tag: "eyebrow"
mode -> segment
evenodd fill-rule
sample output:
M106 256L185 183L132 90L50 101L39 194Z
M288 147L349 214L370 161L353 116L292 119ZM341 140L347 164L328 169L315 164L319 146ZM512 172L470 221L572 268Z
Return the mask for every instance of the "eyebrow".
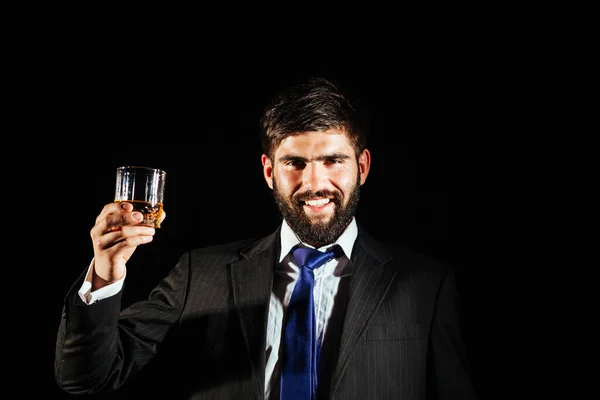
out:
M312 159L315 161L325 161L333 159L350 159L351 157L347 154L337 152L339 153L335 153L320 155ZM299 161L306 162L310 161L308 158L297 155L291 154L287 154L280 157L279 160L280 162L295 161Z

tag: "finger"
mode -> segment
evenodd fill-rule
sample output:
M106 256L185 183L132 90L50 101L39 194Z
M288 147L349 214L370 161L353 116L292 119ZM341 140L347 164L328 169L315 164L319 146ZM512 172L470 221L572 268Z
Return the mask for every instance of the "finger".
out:
M118 212L121 210L127 211L131 211L133 210L133 206L134 205L129 202L123 201L119 201L121 202L114 202L106 204L103 209L100 215L105 214L109 214L113 213Z
M141 212L129 212L123 213L117 216L107 220L105 232L109 232L121 230L123 227L127 226L136 225L142 222L143 216Z
M121 248L125 248L132 247L152 241L156 231L153 227L142 225L127 225L121 227L117 230L113 230L102 234L94 240L94 246L100 251L117 246Z
M136 224L142 221L143 217L141 213L133 210L133 204L126 202L116 202L105 205L102 211L96 219L96 223L92 231L92 236L99 236L105 233L120 230L122 226Z

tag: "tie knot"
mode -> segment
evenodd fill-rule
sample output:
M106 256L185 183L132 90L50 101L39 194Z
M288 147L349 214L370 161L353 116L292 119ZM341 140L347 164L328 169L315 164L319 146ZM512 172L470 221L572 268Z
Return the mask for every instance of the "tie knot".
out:
M293 253L294 258L297 264L301 268L306 267L312 270L319 267L328 261L336 257L341 249L340 245L336 245L326 252L322 252L316 249L311 248L299 247L294 248Z

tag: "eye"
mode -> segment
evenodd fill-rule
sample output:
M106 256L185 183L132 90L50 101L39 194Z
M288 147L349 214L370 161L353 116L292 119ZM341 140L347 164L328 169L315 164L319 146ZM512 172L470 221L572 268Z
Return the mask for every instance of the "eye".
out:
M344 161L344 159L340 158L329 158L325 160L326 165L327 164L342 164Z
M287 160L284 165L290 167L297 168L301 168L304 166L304 162L299 160Z

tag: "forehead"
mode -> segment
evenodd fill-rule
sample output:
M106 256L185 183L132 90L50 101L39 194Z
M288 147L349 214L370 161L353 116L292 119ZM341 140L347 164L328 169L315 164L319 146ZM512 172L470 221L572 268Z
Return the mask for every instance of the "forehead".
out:
M276 158L283 155L288 155L311 156L338 153L353 154L353 148L346 134L343 131L332 129L325 131L312 131L300 133L288 136L280 143L275 152Z

